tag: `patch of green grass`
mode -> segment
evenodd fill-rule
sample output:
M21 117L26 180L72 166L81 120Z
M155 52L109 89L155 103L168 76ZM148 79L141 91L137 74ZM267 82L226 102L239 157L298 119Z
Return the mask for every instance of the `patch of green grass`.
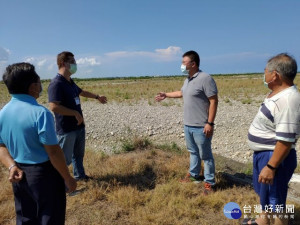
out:
M121 141L121 148L123 152L130 152L136 150L142 150L146 149L152 145L151 141L147 138L143 137L139 137L135 136L131 139L126 139Z
M242 172L243 173L245 173L247 175L252 175L253 173L253 164L250 162L246 164Z
M127 99L125 100L130 99L129 93L126 92L124 95L124 99Z
M247 99L243 99L241 102L243 103L241 104L251 104L252 103L252 99L248 98Z
M225 98L224 102L226 103L230 103L231 102L229 98Z
M171 142L170 144L164 143L166 144L159 144L155 146L155 147L164 151L171 152L179 154L182 154L183 153L183 149L178 146L175 142Z

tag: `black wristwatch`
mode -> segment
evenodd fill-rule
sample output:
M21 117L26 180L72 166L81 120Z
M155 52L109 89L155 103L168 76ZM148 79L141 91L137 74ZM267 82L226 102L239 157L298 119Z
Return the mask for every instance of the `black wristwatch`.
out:
M216 125L212 122L207 122L207 124L211 125L209 126L213 126Z
M272 170L273 170L273 171L277 169L277 168L274 167L269 164L267 164L267 167Z

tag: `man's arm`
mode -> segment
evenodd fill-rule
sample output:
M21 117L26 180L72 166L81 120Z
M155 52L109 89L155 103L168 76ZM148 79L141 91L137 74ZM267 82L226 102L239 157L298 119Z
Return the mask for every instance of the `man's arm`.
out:
M60 145L44 145L46 151L52 164L54 167L60 174L63 178L68 189L68 192L71 192L75 190L77 185L76 182L76 180L70 175L63 153L62 149L58 146Z
M181 98L182 96L182 91L176 91L174 92L169 92L167 93L163 92L159 92L157 96L156 95L155 100L159 102L163 100L168 97L169 98Z
M107 98L104 96L100 96L96 94L94 94L90 92L82 90L80 94L80 96L84 97L97 99L97 100L103 104L107 103Z
M49 105L50 110L61 115L68 116L75 116L78 122L77 125L79 125L83 122L83 118L79 112L75 110L70 109L62 105L61 106L59 102L50 102Z
M4 166L6 166L9 170L9 181L12 182L19 182L23 177L23 171L19 168L17 166L15 162L9 153L8 150L4 144L0 144L0 160Z
M279 141L277 141L273 154L268 163L271 167L277 168L286 157L289 154L292 144L291 142ZM275 175L276 170L273 170L266 165L262 170L259 176L259 178L258 180L260 183L273 184L273 180Z
M208 111L208 122L213 124L216 116L218 103L218 97L219 96L215 95L208 98L210 103ZM211 137L213 134L213 126L208 124L207 123L204 127L204 131L203 131L207 137Z

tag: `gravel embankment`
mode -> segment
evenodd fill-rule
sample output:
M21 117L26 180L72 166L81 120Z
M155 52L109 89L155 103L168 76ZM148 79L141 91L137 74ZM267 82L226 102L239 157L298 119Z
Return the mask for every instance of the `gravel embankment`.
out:
M173 142L184 148L185 146L183 127L183 120L182 99L176 99L175 105L165 106L161 103L157 103L150 105L145 101L132 104L110 102L105 105L99 104L95 101L82 102L82 107L86 125L86 133L87 147L97 151L104 151L107 155L120 150L122 141L131 138L136 135L149 138L153 143L164 143L169 144ZM221 100L219 104L216 120L215 131L212 144L214 153L245 163L251 161L253 152L249 148L247 144L247 137L248 129L252 121L258 110L259 104L243 104L240 102L231 100L228 104ZM4 104L0 102L0 110ZM299 156L299 141L297 147ZM169 100L165 100L166 105Z
M168 106L163 106L161 102L150 105L146 102L140 102L132 105L126 104L109 103L105 105L98 104L92 101L86 102L82 104L85 119L87 135L87 146L96 150L101 150L107 153L111 153L120 150L122 140L129 138L136 135L147 137L152 141L156 143L170 143L175 142L180 146L185 147L183 128L183 119L182 100L178 99L176 105ZM251 161L253 152L249 148L247 142L247 137L248 129L259 108L259 104L242 104L241 102L233 101L226 103L220 100L216 120L215 132L213 139L213 152L240 162L247 162ZM299 150L299 142L297 148Z

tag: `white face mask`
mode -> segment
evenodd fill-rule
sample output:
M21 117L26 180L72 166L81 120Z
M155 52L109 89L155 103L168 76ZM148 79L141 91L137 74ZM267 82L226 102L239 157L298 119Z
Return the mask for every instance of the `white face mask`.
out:
M182 64L181 67L181 72L184 74L189 74L189 70L187 70L185 65Z
M269 88L268 85L272 82L274 81L266 82L265 79L265 73L263 79L264 85L265 87Z

